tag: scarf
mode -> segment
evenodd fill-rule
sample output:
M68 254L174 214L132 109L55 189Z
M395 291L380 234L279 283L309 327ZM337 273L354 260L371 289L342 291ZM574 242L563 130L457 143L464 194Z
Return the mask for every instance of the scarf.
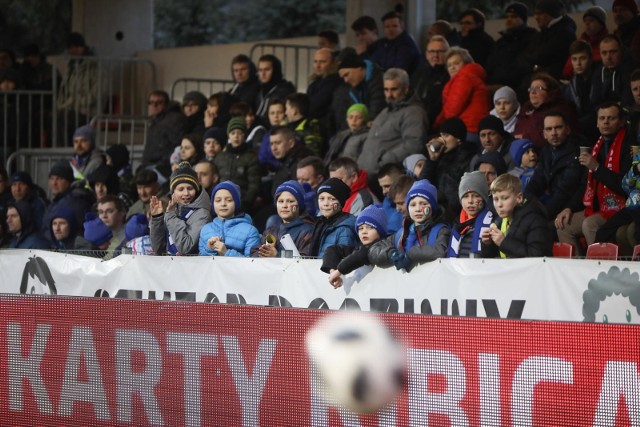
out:
M601 214L605 219L609 219L617 212L625 206L625 197L614 192L602 183L596 181L593 175L593 171L588 171L587 185L583 199L583 203L585 207L585 216L587 217L597 212ZM621 152L627 129L623 128L616 135L606 156L606 168L616 173L619 173ZM600 150L604 143L604 139L601 135L592 150L592 157L597 158ZM594 197L597 197L599 211L594 210Z

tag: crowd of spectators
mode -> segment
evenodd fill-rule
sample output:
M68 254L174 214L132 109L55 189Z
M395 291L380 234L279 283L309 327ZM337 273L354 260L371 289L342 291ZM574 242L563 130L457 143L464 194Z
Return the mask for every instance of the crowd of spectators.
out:
M424 55L404 28L402 15L393 11L382 16L382 36L375 19L363 15L351 25L359 44L341 49L333 31L321 32L309 88L296 88L284 75L281 60L272 54L261 56L255 65L247 55L236 55L230 66L235 85L229 92L210 93L188 92L179 104L160 89L148 95L148 111L151 121L140 168L133 174L125 146L113 145L105 153L96 148L92 126L78 127L73 134L74 157L54 165L49 174L50 201L25 170L10 174L0 170L0 244L13 248L80 249L107 250L111 257L120 253L275 257L290 254L324 258L323 268L333 286L341 286L340 276L364 264L407 269L441 257L526 257L551 255L553 241L570 242L581 255L589 243L617 242L626 256L640 240L640 15L635 0L615 0L611 11L617 28L607 28L607 11L596 5L583 12L585 32L576 35L576 25L559 0L538 0L533 11L535 26L529 26L529 9L517 1L505 7L504 29L496 41L484 31L485 17L480 9L468 9L460 15L460 31L444 20L432 24Z

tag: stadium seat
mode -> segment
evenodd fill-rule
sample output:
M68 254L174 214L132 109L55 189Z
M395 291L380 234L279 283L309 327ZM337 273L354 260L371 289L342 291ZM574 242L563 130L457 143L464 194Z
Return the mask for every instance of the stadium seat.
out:
M568 258L573 258L574 254L574 247L572 244L564 242L554 242L553 249L553 257Z
M587 259L608 260L617 260L618 252L618 245L611 243L594 243L589 245L587 249L586 256Z
M640 260L640 244L634 246L633 252L631 260L634 261Z

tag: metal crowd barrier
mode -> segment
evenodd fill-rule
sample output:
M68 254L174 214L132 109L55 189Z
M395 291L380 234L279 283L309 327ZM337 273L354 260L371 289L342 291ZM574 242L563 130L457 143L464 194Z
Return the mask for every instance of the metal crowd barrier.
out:
M204 94L207 98L211 95L218 92L231 90L235 82L233 80L217 79L199 78L185 77L175 80L172 86L170 95L172 100L181 100L185 94L191 91L198 91Z
M298 92L305 92L308 85L309 77L313 71L313 59L314 53L318 50L318 46L311 46L280 44L258 43L252 47L249 55L253 62L257 65L259 58L263 55L268 54L272 54L282 61L283 71L283 75L294 84Z

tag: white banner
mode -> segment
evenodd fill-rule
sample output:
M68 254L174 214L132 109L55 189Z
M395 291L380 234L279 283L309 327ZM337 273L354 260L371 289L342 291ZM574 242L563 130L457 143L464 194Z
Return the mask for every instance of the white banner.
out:
M444 259L420 266L408 273L403 270L364 267L347 276L343 287L336 289L329 285L326 274L320 271L321 260L202 257L163 257L122 255L109 261L81 256L42 251L6 250L0 252L0 293L48 293L60 295L231 303L307 308L337 309L347 307L373 311L522 319L640 323L640 262L601 261L534 258L515 260L489 259Z

